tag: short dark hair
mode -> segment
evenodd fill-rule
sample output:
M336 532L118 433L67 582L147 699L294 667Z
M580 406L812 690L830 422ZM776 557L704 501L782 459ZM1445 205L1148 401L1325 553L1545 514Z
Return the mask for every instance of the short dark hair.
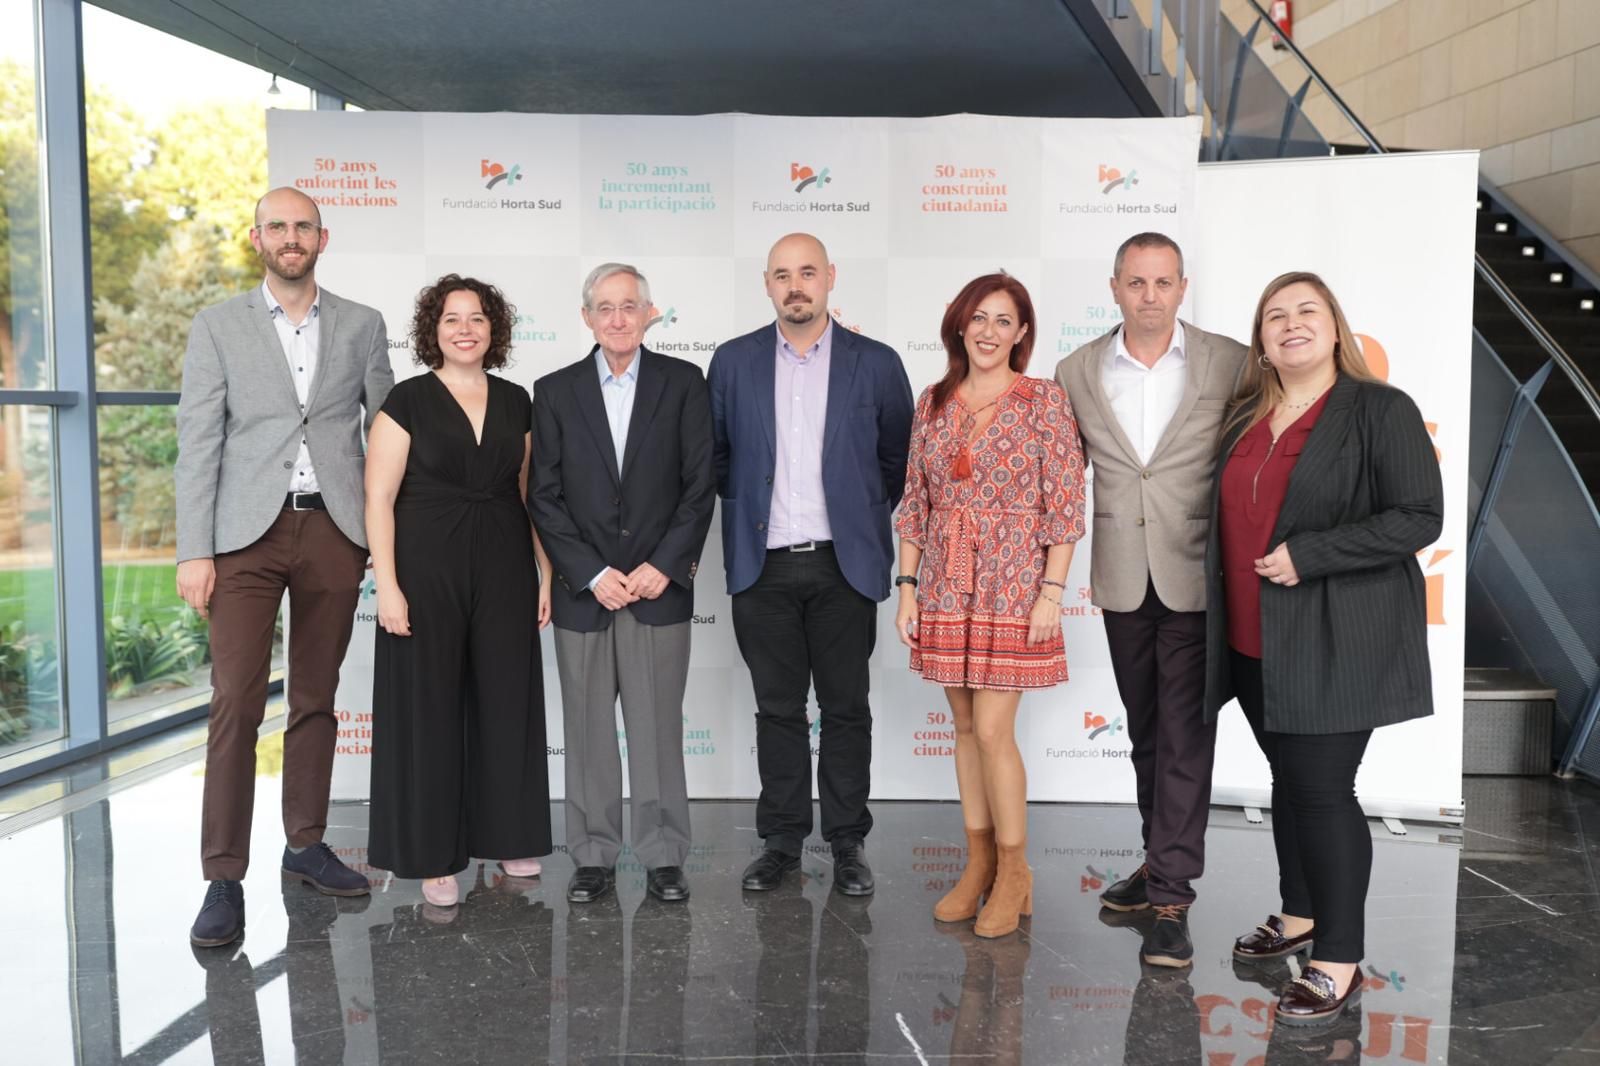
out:
M1152 231L1138 233L1125 240L1117 249L1114 260L1113 277L1119 277L1126 252L1132 248L1167 248L1173 251L1178 258L1179 278L1185 277L1183 254L1178 244L1171 238L1164 234Z
M438 325L442 317L447 297L453 292L469 291L476 294L491 326L490 343L483 360L484 370L499 369L507 364L512 342L513 327L516 320L516 309L495 286L475 278L448 273L418 293L411 328L411 337L414 362L435 370L443 365L444 357L437 340Z

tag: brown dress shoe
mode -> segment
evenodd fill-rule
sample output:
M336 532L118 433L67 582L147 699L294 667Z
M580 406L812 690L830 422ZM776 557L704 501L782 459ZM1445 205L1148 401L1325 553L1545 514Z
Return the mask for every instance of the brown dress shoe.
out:
M1335 978L1318 968L1308 966L1301 975L1285 986L1280 995L1276 1015L1277 1022L1290 1025L1314 1024L1333 1019L1342 1014L1346 1006L1357 998L1364 982L1359 970L1353 976L1344 996L1337 995Z
M1283 921L1276 915L1272 915L1257 926L1255 930L1235 940L1233 955L1236 959L1251 961L1276 958L1294 953L1308 947L1314 939L1314 929L1294 937L1285 937Z
M997 860L993 828L979 830L967 829L968 851L967 863L957 883L935 906L933 912L935 919L942 922L956 922L974 918L978 913L980 899L991 891L996 876Z

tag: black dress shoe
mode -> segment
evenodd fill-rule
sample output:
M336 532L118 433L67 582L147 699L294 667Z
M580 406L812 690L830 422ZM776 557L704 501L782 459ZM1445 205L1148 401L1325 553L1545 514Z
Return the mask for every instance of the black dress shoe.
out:
M364 875L347 867L325 842L318 842L295 853L286 846L282 860L282 868L285 875L297 878L325 894L337 896L357 896L370 894L370 885Z
M742 888L751 891L770 891L780 886L786 873L799 868L800 860L798 856L791 856L769 848L763 850L761 854L747 866L742 875Z
M1154 907L1156 916L1144 938L1140 956L1144 962L1154 966L1183 967L1192 965L1194 949L1187 927L1188 905L1158 905Z
M666 902L686 901L690 895L689 884L681 866L663 866L648 869L646 885L649 895Z
M1147 909L1150 905L1147 893L1148 875L1148 864L1142 864L1130 876L1114 883L1103 892L1099 898L1102 905L1112 910L1124 912Z
M191 928L190 936L191 944L198 947L215 947L231 944L244 932L244 899L241 882L232 880L211 881L201 909Z
M869 896L876 890L873 874L864 856L863 844L859 841L851 841L833 847L834 863L834 887L843 894L849 896Z
M1283 921L1276 915L1272 915L1248 934L1235 940L1233 954L1236 959L1248 961L1277 958L1308 948L1314 939L1314 929L1295 937L1285 937Z
M1365 981L1358 968L1343 996L1337 995L1335 979L1329 974L1315 967L1307 966L1299 977L1289 982L1280 994L1276 1016L1278 1022L1291 1025L1306 1025L1332 1021L1343 1013L1347 1005L1358 998Z
M576 867L567 887L566 896L570 902L579 903L593 902L606 896L614 888L615 867L587 866Z

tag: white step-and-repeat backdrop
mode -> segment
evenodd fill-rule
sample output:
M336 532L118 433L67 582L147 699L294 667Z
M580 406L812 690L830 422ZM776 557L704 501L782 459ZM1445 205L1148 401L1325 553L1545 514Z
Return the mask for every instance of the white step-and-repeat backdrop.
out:
M1002 267L1030 287L1040 320L1031 374L1050 376L1058 359L1118 323L1107 282L1116 245L1135 231L1159 229L1184 245L1191 282L1185 318L1244 339L1261 285L1289 266L1322 270L1343 300L1357 331L1381 341L1398 384L1412 392L1437 430L1450 505L1447 537L1423 557L1437 604L1433 645L1438 717L1379 734L1360 784L1372 812L1431 818L1459 805L1462 586L1473 184L1470 155L1288 164L1280 180L1266 167L1197 168L1198 120L1050 120L959 115L928 119L850 119L744 116L667 117L269 112L270 182L300 188L319 201L331 237L318 277L328 288L384 312L397 378L417 373L405 335L416 291L447 271L476 275L497 284L519 308L510 378L524 384L585 354L593 341L579 317L581 279L602 260L633 262L650 278L655 306L646 344L705 366L717 344L772 320L760 273L774 239L800 229L824 240L839 273L830 309L839 325L885 341L901 352L915 390L935 381L945 365L937 329L946 303L970 277ZM1036 800L1130 802L1134 791L1127 736L1101 626L1087 590L1089 540L1074 557L1064 626L1071 682L1026 698L1018 729ZM758 791L751 685L734 643L716 522L701 562L683 747L692 797L751 797ZM875 797L954 798L953 735L942 691L910 674L892 628L892 601L882 609L873 673ZM333 788L341 799L367 795L375 604L368 584L337 697L343 723ZM1216 777L1219 800L1263 803L1265 772L1243 726L1222 733ZM548 633L543 646L552 792L564 790L559 687Z

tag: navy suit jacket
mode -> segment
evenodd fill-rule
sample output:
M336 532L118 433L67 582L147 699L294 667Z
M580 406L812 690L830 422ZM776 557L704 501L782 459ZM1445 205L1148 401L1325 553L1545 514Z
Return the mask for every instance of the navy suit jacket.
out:
M834 325L832 338L822 460L824 498L836 556L845 578L854 589L875 602L888 598L894 558L891 515L903 494L914 400L901 358L891 347ZM708 373L713 434L713 459L719 495L728 592L734 595L752 586L764 569L776 454L775 439L776 324L771 324L718 346Z

